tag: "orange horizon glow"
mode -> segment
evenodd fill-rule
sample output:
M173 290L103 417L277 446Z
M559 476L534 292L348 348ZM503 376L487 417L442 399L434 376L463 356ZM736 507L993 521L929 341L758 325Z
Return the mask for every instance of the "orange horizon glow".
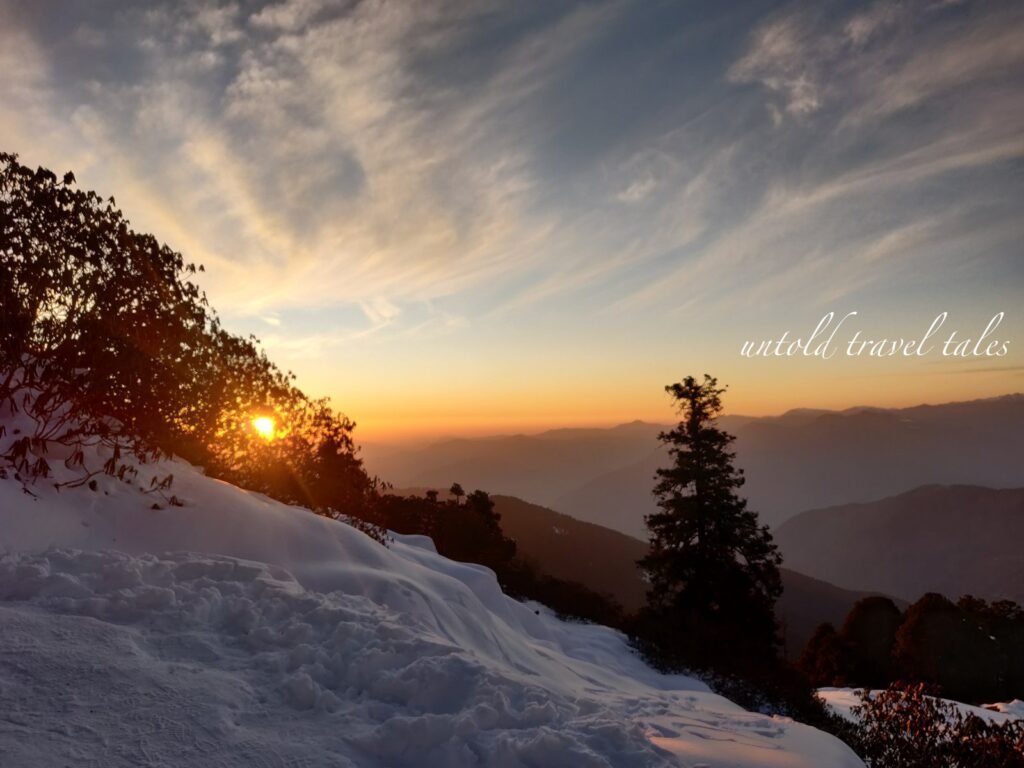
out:
M634 421L662 424L674 423L676 415L663 387L676 377L642 390L634 386L578 398L561 391L524 391L519 395L487 399L466 393L424 395L417 403L383 394L331 398L338 408L356 421L356 442L401 443L451 438L530 434L563 428L608 428ZM1019 371L1010 376L981 372L968 375L946 374L931 382L932 376L863 376L825 383L820 378L797 391L791 378L742 380L719 376L720 383L730 385L723 398L724 414L756 417L777 416L794 409L842 410L855 407L901 408L989 398L1024 392L1024 375Z

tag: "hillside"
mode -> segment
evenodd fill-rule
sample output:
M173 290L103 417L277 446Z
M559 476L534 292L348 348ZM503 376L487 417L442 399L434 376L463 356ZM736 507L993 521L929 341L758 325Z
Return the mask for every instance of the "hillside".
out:
M593 590L611 595L630 611L640 608L645 603L647 587L635 562L646 553L646 543L611 529L585 522L512 497L498 496L494 498L496 511L502 514L502 529L517 542L518 551L543 571L559 578L580 583ZM784 591L776 607L787 655L796 657L821 622L841 623L854 604L869 593L843 589L784 567L781 571Z
M1024 455L1024 394L991 399L898 409L855 408L844 411L795 410L777 417L753 418L730 416L721 419L722 426L736 435L737 462L748 478L743 492L765 522L775 527L801 510L878 499L932 483L963 483L998 488L1017 487L1024 482L1019 456ZM363 451L369 470L398 485L448 486L452 481L526 499L580 519L610 527L635 537L644 538L643 516L655 508L651 493L654 471L668 461L657 441L660 425L633 423L610 429L554 431L535 435L444 441L416 448L387 450L370 445Z
M779 621L785 655L793 659L797 659L816 629L823 623L828 622L837 627L841 625L855 603L865 597L880 594L879 592L847 589L786 567L780 569L784 591L776 604L776 615ZM905 601L895 599L902 609L906 607Z
M1024 489L997 489L959 485L933 485L869 503L850 504L805 512L784 523L775 534L788 566L847 588L882 591L913 601L930 590L955 598L967 593L987 599L1009 599L1024 604Z
M855 767L862 764L843 743L791 720L745 712L691 677L660 675L643 664L619 634L604 627L563 623L541 608L506 598L489 569L445 560L423 537L399 537L388 549L348 526L212 479L179 460L139 465L139 479L99 475L94 491L85 486L58 491L46 481L27 492L10 474L0 482L0 681L0 750L5 768L82 764L122 767L169 765L228 768L256 765L332 765L363 768L485 766L722 766L762 766L767 753L777 765ZM154 509L148 479L172 474L177 505ZM71 472L55 460L55 480Z
M597 592L611 595L627 610L636 610L644 604L646 587L636 563L647 551L646 543L611 529L578 520L569 516L508 496L494 496L495 510L502 515L501 524L505 533L516 541L518 554L535 563L540 570L555 577L579 583Z

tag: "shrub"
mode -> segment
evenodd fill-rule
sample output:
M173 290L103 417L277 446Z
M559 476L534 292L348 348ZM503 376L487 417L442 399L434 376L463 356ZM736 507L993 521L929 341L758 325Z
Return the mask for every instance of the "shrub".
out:
M928 695L925 684L918 683L909 685L897 684L873 694L867 691L861 693L861 704L853 709L861 722L858 750L872 768L1024 768L1024 722L1012 720L1001 724L992 723L972 714L963 715L955 705Z
M47 453L55 443L67 447L84 485L96 472L123 473L129 470L120 460L123 450L143 462L154 456L174 453L204 466L212 474L291 503L301 503L326 514L360 514L375 491L356 454L351 435L355 424L320 401L311 400L294 385L294 376L277 368L259 348L257 340L228 334L192 277L203 270L148 234L136 233L113 201L76 188L70 172L61 179L47 169L32 170L19 164L15 155L0 153L0 408L29 414L34 430L10 442L1 458L26 484L50 476ZM113 458L102 467L84 466L84 447L104 444ZM272 416L282 429L268 441L252 428L257 415Z

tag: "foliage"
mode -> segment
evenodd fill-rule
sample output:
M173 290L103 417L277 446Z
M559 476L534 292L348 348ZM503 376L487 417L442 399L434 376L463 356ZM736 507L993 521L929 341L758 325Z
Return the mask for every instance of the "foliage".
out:
M439 553L454 560L469 561L485 565L498 572L515 556L515 543L503 535L500 523L500 515L494 511L494 504L486 492L477 490L467 496L463 493L451 500L439 501L436 494L425 497L382 494L368 511L368 519L380 527L403 534L419 534L431 537Z
M28 484L51 475L47 455L54 445L71 449L67 464L80 470L79 485L100 471L123 476L133 469L120 459L127 451L142 463L157 455L175 453L204 466L212 474L288 502L305 504L327 514L358 514L372 497L374 488L355 453L351 435L354 423L294 387L294 376L279 369L260 351L256 340L227 334L192 277L202 270L150 235L135 232L111 199L77 189L70 173L59 179L47 169L32 170L19 164L16 156L0 153L0 409L28 412L35 430L12 441L1 458ZM271 415L282 428L272 441L264 439L251 426L257 415ZM101 445L109 459L102 467L85 467L85 447Z
M76 190L71 173L59 181L51 171L21 167L13 155L0 155L0 404L14 411L25 408L38 426L34 434L14 443L6 458L30 479L48 476L45 451L52 440L75 448L77 457L85 446L101 442L117 453L129 446L139 455L171 447L201 415L199 344L209 320L201 292L186 277L197 269L150 236L134 233L112 200L104 201L94 193Z
M999 675L1000 657L998 640L984 632L978 621L968 613L941 595L931 593L924 596L908 609L906 616L898 631L893 654L895 663L905 679L937 685L945 695L958 700L971 700L977 696L987 697L1001 692L995 684Z
M898 680L926 683L950 698L970 702L1024 698L1024 609L1010 601L987 602L967 595L955 604L941 595L929 593L902 614L888 598L870 597L856 603L838 634L828 624L819 628L802 653L800 667L814 685L851 685L880 688Z
M886 690L873 693L866 690L861 692L861 704L853 709L861 724L857 738L857 750L872 767L889 768L1024 768L1024 722L1014 719L1001 724L989 722L973 714L963 715L955 705L929 695L925 684L895 684Z
M851 667L848 648L831 623L822 623L808 641L801 655L798 666L811 684L817 687L830 686L842 687L847 685Z
M984 651L994 663L988 668L989 678L978 680L987 687L983 695L977 697L992 700L1024 699L1024 607L1008 599L990 602L967 595L958 600L957 607L968 615L978 626L980 631L990 642L985 644Z
M737 493L744 481L742 471L734 467L733 438L714 424L722 408L717 380L706 375L700 384L692 377L666 387L679 408L681 419L676 428L659 436L668 446L674 464L658 471L655 492L661 510L645 518L651 535L650 553L639 562L650 581L648 605L639 621L641 641L649 653L696 667L711 667L736 664L741 659L752 666L775 659L777 644L774 604L782 589L778 567L782 559L768 531Z
M882 596L869 596L856 602L839 631L839 637L845 647L850 665L849 676L860 685L871 687L883 687L893 679L894 670L893 653L897 632L904 618L900 610L890 598Z

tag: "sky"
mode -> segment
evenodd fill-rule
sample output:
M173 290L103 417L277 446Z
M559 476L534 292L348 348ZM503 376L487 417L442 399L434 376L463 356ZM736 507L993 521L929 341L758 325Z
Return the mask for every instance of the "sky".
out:
M229 330L254 334L310 395L325 396L356 421L364 440L533 431L549 427L672 419L664 384L707 371L729 385L726 410L760 416L798 407L900 406L1024 392L1024 4L1017 2L417 2L302 0L263 2L0 1L0 149L58 172L73 170L80 185L114 197L133 223L206 267L203 285ZM984 342L1006 342L1003 355L943 355L941 342L926 355L745 358L740 352L745 341L806 337L829 312L847 318L834 339L920 339L940 313L948 313L932 343L978 337L999 312L1004 318Z

